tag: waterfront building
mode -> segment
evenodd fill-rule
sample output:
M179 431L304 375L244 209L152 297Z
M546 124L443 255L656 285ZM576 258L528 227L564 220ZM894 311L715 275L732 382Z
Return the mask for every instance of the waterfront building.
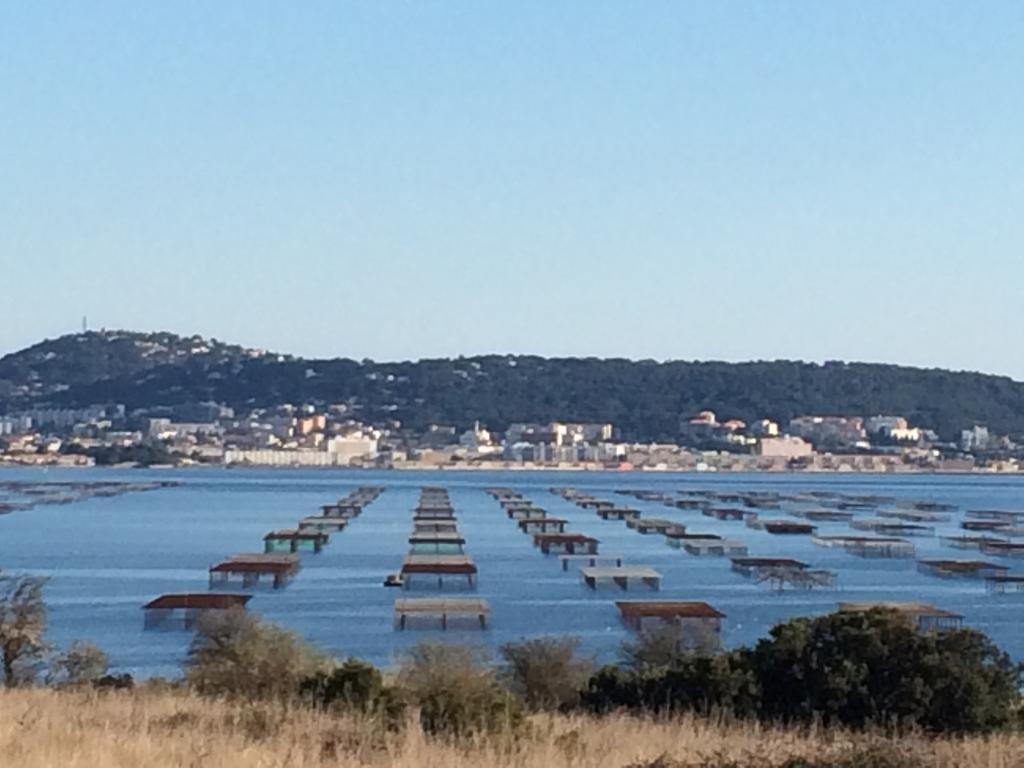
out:
M687 601L621 601L616 603L623 623L630 629L640 634L668 626L676 628L679 632L680 644L687 648L706 648L720 645L722 626L725 615L705 602Z
M769 458L794 459L811 457L814 453L814 447L800 436L783 435L785 436L763 437L758 441L755 449L758 456Z
M403 588L407 589L424 585L442 589L451 584L471 589L476 585L477 567L469 556L462 554L408 554L403 562L401 570Z
M985 450L989 448L992 440L989 430L986 426L976 425L970 429L962 430L960 440L960 446L963 451L968 452L972 452L980 450Z
M394 624L396 629L402 630L438 626L443 630L451 628L487 628L490 615L490 608L487 600L479 599L402 598L394 602Z
M802 416L790 420L788 430L789 434L803 438L816 447L823 446L833 447L848 446L853 446L864 441L866 437L863 419L858 417L830 416Z
M591 589L596 590L603 586L612 585L624 591L639 585L646 587L653 591L659 591L662 577L658 571L645 566L588 567L581 568L581 577L585 585Z
M145 629L171 628L189 630L194 629L202 616L208 613L236 609L244 609L251 597L247 594L199 593L164 594L142 606L145 613L144 624Z
M258 554L236 554L209 568L209 588L239 585L243 588L252 588L260 586L263 578L270 579L273 589L283 588L298 572L301 566L298 555Z

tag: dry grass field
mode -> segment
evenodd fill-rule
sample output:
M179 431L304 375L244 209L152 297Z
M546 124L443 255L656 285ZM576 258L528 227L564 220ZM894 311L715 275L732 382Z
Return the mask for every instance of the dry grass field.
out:
M776 768L783 765L852 768L897 768L925 766L948 768L1021 768L1024 764L1024 737L1004 735L963 740L908 737L893 741L838 732L767 729L745 724L725 724L690 718L662 721L617 717L533 717L526 736L512 740L492 739L454 746L426 738L416 726L387 735L367 724L300 709L289 710L269 705L233 705L184 693L141 690L100 694L26 690L0 693L0 766L7 768L319 768L330 766L395 766L401 768L615 768L635 767Z

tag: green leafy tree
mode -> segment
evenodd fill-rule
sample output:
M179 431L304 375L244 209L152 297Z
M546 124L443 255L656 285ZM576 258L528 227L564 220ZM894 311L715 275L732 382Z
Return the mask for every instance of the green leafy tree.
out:
M931 692L927 717L921 724L931 729L958 732L986 731L1009 725L1019 716L1021 705L1022 666L1015 663L984 634L975 630L962 630L930 637L935 650L928 654L925 674L930 683Z
M989 730L1009 724L1019 697L1021 669L983 635L971 629L942 633L921 633L903 616L890 611L878 610L860 614L837 613L814 619L798 619L779 625L754 650L750 659L762 690L761 711L764 718L803 721L819 719L827 723L859 727L871 725L906 725L938 731L968 732Z
M777 625L755 648L710 654L650 655L625 667L605 667L590 679L581 703L590 711L605 712L613 710L727 712L737 716L798 723L819 722L856 728L879 727L910 727L945 733L983 732L1014 725L1020 710L1022 669L980 631L921 632L901 613L877 610L863 613L838 613L814 619L801 618Z

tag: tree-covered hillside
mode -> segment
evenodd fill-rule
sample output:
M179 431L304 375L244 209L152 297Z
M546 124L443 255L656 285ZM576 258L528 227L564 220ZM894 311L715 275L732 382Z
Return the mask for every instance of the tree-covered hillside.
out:
M198 336L185 337L166 332L146 333L127 331L92 331L45 340L21 351L0 358L0 398L40 400L71 388L101 380L137 376L154 368L199 363L203 365L219 365L264 355L262 351L253 350Z
M69 336L0 358L0 396L7 408L42 402L68 406L123 402L131 409L212 400L239 408L309 402L354 404L364 420L397 419L411 428L441 423L469 426L475 419L500 430L513 421L576 420L614 422L626 439L661 440L676 437L680 417L709 407L725 418L786 420L803 414L901 414L947 438L978 422L1000 433L1024 435L1024 384L1003 377L862 363L813 364L787 361L741 363L632 361L621 359L548 359L530 356L497 356L387 363L343 359L307 360L259 353L195 339L160 342L170 352L140 356L138 338L126 345L123 333L109 339L90 333L87 344ZM198 351L181 353L189 345Z

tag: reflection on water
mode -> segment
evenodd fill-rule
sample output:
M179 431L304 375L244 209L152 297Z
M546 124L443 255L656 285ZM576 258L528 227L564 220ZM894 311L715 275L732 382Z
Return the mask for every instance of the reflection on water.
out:
M256 592L249 608L298 631L332 653L387 664L407 645L440 632L395 632L391 608L398 591L382 587L384 576L398 569L407 550L412 514L422 484L448 487L469 553L480 568L477 595L490 601L492 624L489 632L448 632L446 639L496 645L534 634L575 634L600 660L611 659L626 636L613 603L622 593L586 590L574 568L564 573L556 557L543 558L483 488L494 486L512 487L568 523L568 530L599 537L602 553L621 554L629 565L647 565L663 573L661 598L705 600L727 614L724 633L727 644L752 643L781 619L831 610L838 601L898 600L927 602L965 614L967 625L981 628L1017 658L1024 658L1024 598L988 596L982 580L934 578L917 572L914 560L860 559L841 550L814 546L807 536L773 536L737 521L708 518L693 510L671 510L656 502L613 496L616 487L671 492L683 489L803 492L827 490L956 504L952 520L934 524L936 536L914 537L918 558L977 558L979 553L945 547L937 537L956 534L966 509L1020 509L1024 480L981 476L708 475L647 473L461 472L361 472L225 470L153 471L79 470L3 470L3 480L181 480L181 485L147 493L105 497L0 515L0 570L50 575L51 640L63 645L75 639L87 639L106 649L118 669L141 675L176 675L191 638L185 633L144 632L141 605L161 593L207 590L207 568L232 553L261 551L264 533L291 525L360 485L384 485L388 490L318 555L303 555L304 568L286 590ZM696 532L717 533L746 543L752 557L792 557L838 573L838 590L776 593L732 571L727 558L696 557L668 546L661 535L643 535L547 492L551 486L572 486L641 510L645 516L678 520ZM818 521L822 535L854 535L847 521ZM1023 572L1017 560L1006 559L1013 573ZM628 596L646 600L650 593L637 592Z

